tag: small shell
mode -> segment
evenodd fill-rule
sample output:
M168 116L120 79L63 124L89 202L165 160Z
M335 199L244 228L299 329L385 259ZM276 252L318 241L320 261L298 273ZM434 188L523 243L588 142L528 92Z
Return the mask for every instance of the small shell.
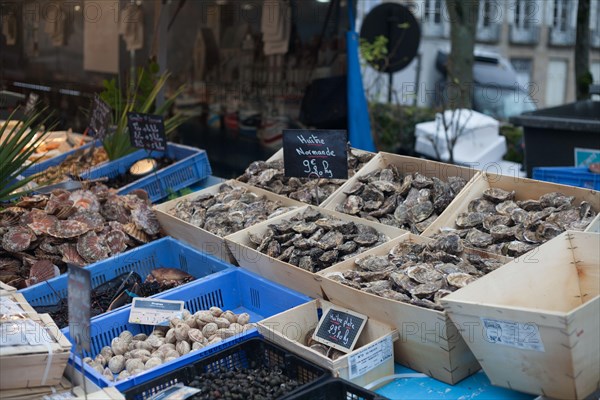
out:
M157 352L161 352L165 354L169 351L171 350L175 350L175 344L169 343L165 343L167 344L164 344L157 349Z
M243 314L239 314L237 319L237 323L243 326L244 325L248 324L250 320L250 315L247 313L241 313Z
M188 336L190 341L194 343L197 342L202 342L203 338L204 340L204 335L203 335L201 330L193 328L188 331Z
M154 348L159 348L161 345L165 343L165 339L157 336L153 334L151 334L147 339L145 342L152 346Z
M146 340L148 336L146 334L142 333L141 333L134 336L133 336L132 340L135 340L142 341Z
M219 328L227 328L231 325L230 321L225 318L222 318L220 317L215 319L214 323L216 323Z
M175 327L175 337L178 342L180 341L184 341L188 340L189 336L188 335L189 330L191 329L189 325L185 323L181 323Z
M212 315L216 317L220 317L220 315L224 312L218 307L214 306L209 309L209 310Z
M135 358L134 359L130 359L125 362L125 367L127 371L131 374L133 374L133 371L137 369L142 369L144 368L144 364L141 359Z
M133 340L133 334L130 332L126 330L122 332L121 332L119 336L120 339L125 341L127 342ZM135 340L139 340L141 339L137 339Z
M117 381L125 380L131 376L131 374L125 370L124 370L120 372L117 377Z
M82 361L87 364L91 364L94 360L90 357L84 357Z
M209 313L207 314L202 314L199 316L197 318L198 321L204 323L202 324L214 323L214 322L217 317Z
M196 342L195 341L192 345L192 347L191 351L193 351L201 349L204 347L205 347L202 343Z
M145 364L145 369L148 370L157 366L161 365L163 362L160 358L156 357L151 357Z
M109 346L104 346L101 350L100 354L107 360L108 360L113 357L114 354L111 347Z
M177 350L170 350L164 355L165 359L165 360L172 357L177 358L181 356Z
M179 318L175 317L169 320L169 325L171 328L175 328L175 327L183 322L183 320Z
M121 372L125 367L125 359L123 355L116 355L110 359L108 364L108 368L115 374L117 374Z
M191 347L189 343L186 341L181 341L176 344L176 349L179 354L184 355L190 352L191 351Z
M167 352L171 350L168 350L165 352L160 351L156 350L155 350L152 354L150 358L154 357L158 358L162 360L164 360L166 352Z
M127 350L128 352L128 345L129 344L124 341L117 337L118 338L114 338L111 342L111 348L113 352L114 355L123 355Z
M137 349L130 352L130 356L134 359L140 359L143 361L141 362L146 362L151 356L151 355L150 351L141 349Z
M191 328L196 328L198 327L198 323L195 317L190 316L189 318L185 319L184 320L185 324L186 324Z
M184 309L182 313L183 320L185 321L193 316L192 315L189 311L190 310Z
M213 338L208 342L207 346L208 345L210 345L218 343L222 341L223 339L217 336Z
M232 323L229 327L229 329L231 329L235 331L236 333L240 333L244 331L244 327L241 325L237 323Z
M216 336L221 338L224 339L232 337L236 335L236 331L235 331L232 329L228 329L222 328L224 329L218 329L215 333Z
M236 322L237 322L237 316L232 311L228 310L227 309L220 317L220 318L224 318L226 319L232 324Z
M139 341L136 345L136 349L142 349L150 351L152 351L154 348L151 343L150 343L146 341Z
M105 368L102 374L105 379L112 382L114 379L114 375L111 370L107 367L108 368Z
M108 361L102 354L98 354L94 360L97 363L103 367L104 367L107 365Z
M95 364L90 365L93 369L99 373L103 373L104 367L101 365L97 363L93 363Z
M219 329L217 324L215 323L209 323L202 329L202 333L204 337L209 337L215 334L215 332Z
M177 343L176 342L177 340L175 334L175 330L174 328L170 328L165 337L165 342L171 344Z

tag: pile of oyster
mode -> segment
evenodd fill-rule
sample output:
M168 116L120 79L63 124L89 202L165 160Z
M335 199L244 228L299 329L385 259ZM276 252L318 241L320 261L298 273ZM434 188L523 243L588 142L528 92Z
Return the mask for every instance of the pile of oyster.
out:
M408 230L416 234L422 233L446 208L467 182L461 177L452 176L445 182L435 177L430 178L417 172L410 174L403 175L394 164L378 169L368 174L357 177L358 182L345 192L347 196L343 202L336 207L337 211Z
M258 223L290 211L293 207L285 207L278 201L272 201L263 196L254 193L241 186L234 186L227 184L222 184L219 188L219 192L215 194L201 194L192 200L186 199L180 201L171 209L167 213L219 236L223 237Z
M452 233L441 235L427 245L406 241L401 242L390 250L387 256L370 255L355 260L356 269L343 272L331 272L327 277L359 290L386 298L404 302L431 309L442 310L439 299L503 265L502 261L479 254L473 251L466 252L459 236Z
M21 288L49 279L65 271L67 263L83 266L123 252L128 249L158 238L160 227L155 215L150 207L147 194L143 191L121 196L100 183L88 188L71 192L60 189L54 191L49 195L36 195L23 198L12 206L0 211L0 280L14 287Z
M313 207L308 207L303 212L295 216L270 225L264 234L249 233L250 242L257 246L256 250L282 261L312 272L317 272L343 260L354 257L370 248L377 246L389 240L387 236L378 232L374 227L354 222L346 221L323 214Z
M271 162L260 161L256 161L249 165L244 174L237 179L241 181L302 202L314 205L318 205L326 199L345 182L345 180L333 179L313 179L289 177L284 177L284 163L282 158ZM371 153L358 152L351 149L348 153L348 177L352 177L361 168L375 156Z
M68 179L73 176L77 177L82 173L99 164L108 160L107 154L103 147L92 147L85 149L81 149L66 157L66 159L58 165L50 167L34 176L33 181L40 185L48 185L61 182Z
M458 215L455 221L457 232L465 241L467 246L484 249L489 252L516 257L526 253L536 247L555 237L566 230L584 230L597 214L588 202L583 201L578 204L574 203L574 197L555 192L548 193L541 196L536 200L515 201L515 191L506 191L499 188L488 188L483 193L482 197L474 199L468 204L467 211Z
M135 335L128 331L124 331L111 341L111 345L103 347L98 355L94 359L87 357L83 360L109 381L118 380L123 380L166 363L191 352L196 351L242 333L255 326L249 322L250 317L248 313L236 314L229 310L224 311L217 307L211 307L209 311L197 311L194 315L185 309L182 319L176 318L170 319L168 327L157 327L148 335L142 333Z

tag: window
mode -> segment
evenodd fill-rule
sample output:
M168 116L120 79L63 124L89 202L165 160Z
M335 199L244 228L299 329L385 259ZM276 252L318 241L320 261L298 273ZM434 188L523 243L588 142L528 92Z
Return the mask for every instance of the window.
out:
M425 0L425 10L424 17L425 21L430 23L437 24L441 24L442 15L441 14L442 0Z
M548 66L546 84L546 89L545 102L547 107L563 104L564 102L566 92L567 70L567 60L550 60Z
M532 26L537 22L538 15L538 8L535 0L517 0L514 6L514 24L520 28L524 29L528 29Z
M492 4L492 0L482 0L481 4L480 5L482 12L482 26L484 27L488 27L493 24L493 19L495 18L493 5Z
M591 71L590 71L593 77L593 83L596 84L600 84L600 62L592 62L590 68Z
M569 27L569 19L570 7L576 5L575 1L571 0L554 0L553 9L553 18L552 27L560 31L567 31Z

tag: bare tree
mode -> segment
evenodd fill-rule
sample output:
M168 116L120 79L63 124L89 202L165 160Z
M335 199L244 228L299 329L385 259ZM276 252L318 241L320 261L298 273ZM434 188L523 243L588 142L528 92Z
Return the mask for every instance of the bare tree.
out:
M441 113L441 118L439 119L436 117L437 122L435 135L426 137L432 144L438 160L446 161L454 165L454 150L459 138L465 134L465 130L469 122L473 115L473 111L460 108L456 109L450 110L443 110ZM443 160L439 145L442 144L438 134L440 128L439 124L441 120L444 136L444 144L448 152L448 160ZM467 111L468 115L463 123L461 120L462 112ZM446 117L447 111L450 111L450 118Z
M590 24L590 0L579 0L577 12L577 26L575 48L575 61L574 65L575 69L576 87L576 100L582 100L589 99L589 88L593 81L593 78L589 69L590 37L589 22Z
M448 60L447 71L448 70L446 96L448 100L448 104L451 109L460 108L472 109L472 93L474 54L475 38L478 18L479 4L479 0L446 0L450 22L451 50Z

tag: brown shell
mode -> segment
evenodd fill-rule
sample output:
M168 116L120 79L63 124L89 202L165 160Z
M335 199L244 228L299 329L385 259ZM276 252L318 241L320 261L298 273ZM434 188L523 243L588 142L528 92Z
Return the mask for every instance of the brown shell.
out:
M85 260L90 263L92 263L104 259L108 257L108 249L94 231L90 231L85 234L78 239L76 247L78 252L82 257Z
M79 211L68 219L71 220L79 221L88 225L90 229L99 232L103 230L105 221L101 214L97 211L93 211L83 210L84 211Z
M63 205L65 206L60 206L56 208L54 215L59 219L67 219L72 215L78 210L76 208L70 205Z
M76 245L71 243L64 243L59 246L59 250L62 255L62 261L66 263L73 264L81 266L88 264L81 256L77 250Z
M27 227L21 226L16 226L14 227L10 227L7 232L3 235L2 240L2 246L6 251L13 252L19 252L27 250L30 246L32 241L36 240L36 237L32 230Z
M27 286L30 286L50 279L60 275L58 267L48 260L39 260L34 263L30 268L29 277L25 282Z
M33 195L28 197L23 197L20 201L15 204L15 206L29 209L34 208L44 208L48 200L47 196L41 195Z
M104 240L110 251L111 255L119 254L127 249L127 243L128 237L123 231L115 229L106 234Z
M70 195L69 200L72 201L73 205L76 209L83 210L98 212L100 209L100 203L97 196L91 191L87 190L77 190Z
M78 237L86 233L90 230L90 227L86 224L82 222L73 220L57 220L49 230L48 229L48 234L53 237L65 239Z
M159 282L172 281L182 281L182 282L194 280L195 278L191 275L179 269L173 268L156 268L158 269L153 269L147 277L146 280L150 282L155 281Z
M160 225L156 216L153 210L144 204L140 204L131 210L131 218L134 223L136 227L142 230L146 233L152 236L158 234L160 229Z
M129 235L131 237L139 242L143 243L147 243L151 240L148 234L142 230L136 227L137 226L133 223L128 223L123 225L123 231Z
M36 235L47 234L52 226L56 223L57 219L54 215L48 215L42 212L39 214L35 214L33 212L29 214L34 214L32 220L31 222L26 225L33 230Z

